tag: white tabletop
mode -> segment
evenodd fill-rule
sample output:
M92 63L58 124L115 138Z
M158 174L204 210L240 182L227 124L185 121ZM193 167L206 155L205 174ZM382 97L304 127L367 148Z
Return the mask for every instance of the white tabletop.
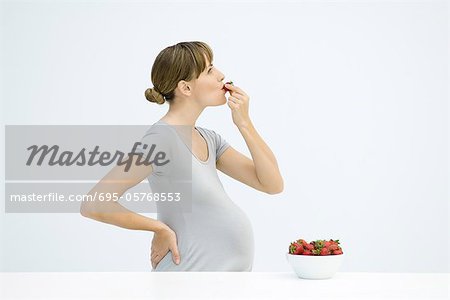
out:
M36 273L0 273L1 293L1 299L151 299L309 299L445 299L449 299L450 273L337 273L333 278L324 280L310 280L297 278L294 273L260 272L148 272L137 273L127 272L104 273L100 272L72 273Z

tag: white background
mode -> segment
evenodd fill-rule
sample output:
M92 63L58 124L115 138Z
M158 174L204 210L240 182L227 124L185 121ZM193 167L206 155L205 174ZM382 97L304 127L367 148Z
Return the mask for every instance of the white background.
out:
M250 217L255 234L256 250L253 271L290 271L285 256L289 243L296 239L339 239L347 256L340 271L366 272L449 272L448 73L448 1L297 1L249 2L211 1L205 2L45 1L1 3L1 72L2 124L152 124L166 112L168 105L160 106L145 100L144 90L151 86L150 71L155 57L163 48L181 41L201 40L208 43L214 50L214 65L250 95L250 115L258 131L276 155L285 183L284 193L276 195L263 194L220 173L225 188L231 197ZM149 254L152 232L128 230L84 218L78 214L5 214L2 203L1 222L1 271L150 271ZM250 156L242 137L233 123L228 105L206 109L196 124L217 131L235 148ZM0 185L1 198L4 203L4 186ZM0 177L4 181L4 162ZM145 214L155 219L157 214ZM4 144L1 155L4 160Z

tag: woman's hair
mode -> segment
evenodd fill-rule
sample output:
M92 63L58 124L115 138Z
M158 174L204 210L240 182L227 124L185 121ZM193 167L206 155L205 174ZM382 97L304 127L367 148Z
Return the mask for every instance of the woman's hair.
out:
M212 49L206 43L198 41L192 41L190 42L181 42L163 49L157 56L152 67L151 74L151 80L153 84L153 88L146 89L145 96L148 101L162 104L166 101L173 100L175 91L179 81L182 80L189 81L198 78L208 65L204 55L208 58L209 62L213 62L213 56Z

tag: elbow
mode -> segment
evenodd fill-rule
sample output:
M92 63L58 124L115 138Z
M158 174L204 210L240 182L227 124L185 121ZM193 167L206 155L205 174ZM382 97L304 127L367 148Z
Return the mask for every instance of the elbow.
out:
M282 179L279 184L273 186L269 189L266 190L266 193L272 195L278 194L282 193L284 189L284 184Z
M90 218L90 215L88 211L84 205L81 205L80 208L80 214L84 217Z
M84 217L92 219L97 219L94 215L93 210L89 208L87 204L82 204L80 207L80 214Z
M275 189L273 189L266 191L266 193L272 195L279 194L283 191L283 187Z

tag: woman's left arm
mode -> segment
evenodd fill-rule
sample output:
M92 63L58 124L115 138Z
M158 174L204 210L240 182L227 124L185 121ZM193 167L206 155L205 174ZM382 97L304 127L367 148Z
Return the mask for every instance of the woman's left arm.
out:
M225 84L230 91L230 95L228 99L228 105L231 109L233 121L241 133L251 154L252 160L230 146L218 159L216 165L219 170L237 180L258 190L271 194L281 193L283 190L283 180L279 170L276 158L270 149L258 133L250 120L248 112L249 102L249 96L241 89L235 85Z

